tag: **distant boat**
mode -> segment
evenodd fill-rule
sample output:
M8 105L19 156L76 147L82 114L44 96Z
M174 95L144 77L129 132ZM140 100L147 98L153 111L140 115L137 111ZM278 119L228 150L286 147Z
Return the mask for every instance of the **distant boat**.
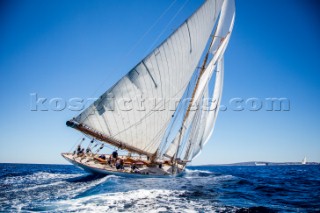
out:
M200 8L190 17L170 36L115 84L79 115L66 122L67 126L71 127L81 132L92 140L87 149L89 151L85 153L79 143L79 152L62 153L63 157L73 164L89 172L107 174L114 174L126 176L144 175L155 176L175 176L182 172L187 164L200 153L212 134L219 109L223 84L224 62L224 53L230 38L235 18L235 0L206 0ZM145 99L147 108L140 110L122 110L114 105L124 102L139 107ZM125 152L122 156L114 155L103 155L97 154L107 144L112 146L114 150L121 150ZM175 111L164 108L168 106L170 100L180 100L182 104L175 104ZM206 106L210 106L210 110L191 110L195 105L202 109ZM189 96L191 100L189 104L184 104L181 98ZM208 98L212 95L212 103L207 104ZM98 145L101 145L95 152L90 151ZM216 83L210 88L210 79ZM139 167L135 173L133 167ZM116 165L119 161L121 170Z
M307 164L307 160L306 156L305 156L301 163L302 165L306 165Z
M262 162L255 162L255 165L258 166L267 166L269 164Z

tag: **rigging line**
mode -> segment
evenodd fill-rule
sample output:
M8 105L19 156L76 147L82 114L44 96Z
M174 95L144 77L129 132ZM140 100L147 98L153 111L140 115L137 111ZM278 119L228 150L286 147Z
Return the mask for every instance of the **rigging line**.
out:
M210 36L211 38L210 44L204 59L202 63L202 65L199 76L196 83L195 88L194 88L192 96L191 101L188 106L188 108L186 112L183 120L179 137L179 143L176 152L174 156L174 160L176 164L177 162L177 155L179 151L180 147L181 141L182 132L184 124L189 114L191 105L193 99L199 83L200 78L204 71L206 66L210 50L210 48L213 42L214 39L215 38Z
M87 147L87 151L89 148L90 150L93 143L94 143L94 139L95 138L91 139Z
M176 121L176 120L178 117L178 115L183 109L184 104L182 103L181 103L184 99L184 97L187 97L190 89L191 84L190 80L187 86L187 88L185 92L185 93L179 101L177 109L175 111L172 116L173 118L173 119L169 128L169 132L168 132L165 140L167 144L168 137L170 136L171 132L171 130ZM166 144L163 145L166 146Z
M125 56L126 57L130 55L134 50L143 40L147 34L151 32L151 31L158 23L163 17L171 8L175 3L178 0L174 0L169 6L158 18L149 28L136 43L129 51Z
M170 9L175 3L178 0L174 0L169 6L152 25L143 35L138 41L131 49L126 55L127 57L136 49L139 44L143 39L162 18ZM105 83L109 77L106 77L102 82L97 88L91 95L91 97L95 95L98 91ZM85 121L88 118L89 114L88 113L84 119Z
M127 57L131 55L133 51L137 48L146 35L154 28L163 17L171 8L175 3L178 0L174 0L168 7L160 16L143 35L138 41L125 55ZM102 82L97 88L91 95L92 96L96 95L96 94L98 91L105 83L109 78L109 76L102 81Z
M196 113L190 126L191 127L190 132L187 138L186 139L187 141L185 145L184 146L188 148L185 151L185 155L187 155L188 154L192 144L191 143L191 139L197 138L198 133L199 135L199 130L198 132L197 128L199 125L202 117L202 109L199 108ZM181 155L183 154L181 153L180 153Z
M71 152L80 141L80 145L83 141L84 139L85 138L81 137L77 140L76 141L74 145L73 145L69 152Z
M159 41L160 37L162 36L169 26L175 19L181 11L182 11L189 1L190 0L186 0L185 2L176 13L167 24L160 34L157 37L150 47L146 52L146 54L150 52L158 41Z
M170 137L172 128L176 121L178 117L176 114L179 114L180 112L183 108L182 104L181 106L180 104L183 99L181 98L178 104L179 108L177 108L175 112L172 114L173 120L171 117L169 121L172 120L171 124L168 130L168 132L165 138L164 142L161 142L164 144L161 144L161 148L159 149L161 154L162 155L167 146L169 135ZM188 87L187 85L189 91L190 83L190 81L188 85Z
M150 148L150 146L156 144L154 143L159 142L155 139L159 138L169 123L171 119L168 119L162 127L154 137L155 138L151 139L150 143L144 148L142 149L146 151L147 148Z

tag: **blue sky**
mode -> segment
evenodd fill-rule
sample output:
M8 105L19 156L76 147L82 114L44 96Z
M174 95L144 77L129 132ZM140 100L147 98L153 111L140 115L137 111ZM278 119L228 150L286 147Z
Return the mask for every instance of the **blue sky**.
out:
M202 0L160 0L74 1L42 1L38 0L28 1L2 1L0 16L0 83L1 113L0 162L41 163L66 163L59 153L70 150L82 134L65 126L65 121L79 114L71 110L55 111L30 111L31 93L37 93L39 97L53 98L58 97L68 99L74 97L89 98L98 96L125 74L157 44L163 40L202 4ZM308 160L320 162L320 124L319 101L320 84L319 61L320 55L319 2L311 0L261 0L238 0L236 4L236 18L234 30L225 55L225 78L222 104L227 104L230 99L238 97L245 99L254 97L263 100L271 97L280 98L284 97L290 99L290 111L267 111L263 108L259 111L236 111L228 110L219 114L214 134L201 155L194 160L193 164L228 163L246 161L300 161L307 155Z

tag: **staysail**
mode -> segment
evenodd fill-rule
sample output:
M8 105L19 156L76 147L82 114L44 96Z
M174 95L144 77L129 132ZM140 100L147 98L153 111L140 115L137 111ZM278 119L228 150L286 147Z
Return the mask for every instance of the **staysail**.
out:
M189 18L170 36L115 84L79 115L66 123L67 125L76 128L84 133L103 141L127 150L133 152L150 156L155 156L159 147L179 101L182 97L200 61L218 18L219 20L216 31L215 36L219 35L219 24L224 16L221 8L225 7L227 1L234 5L234 0L206 0L200 8ZM205 83L195 93L198 97L194 99L198 102L208 95L204 88L208 88L208 82L211 78L214 69L218 60L220 60L230 36L230 32L226 34L221 33L222 38L215 37L209 50L214 54L206 70L205 75ZM204 116L200 113L196 111L187 118L188 124L188 128L192 126L194 135ZM201 134L197 134L198 141L203 140L210 127L210 123L205 123L202 127ZM167 149L167 154L174 155L176 148L180 142L176 141L170 145L176 147L169 151ZM190 150L194 150L195 143L184 143L188 145ZM213 47L217 44L217 49Z
M181 153L179 157L187 161L192 159L199 154L203 146L205 145L212 134L219 109L221 99L223 83L224 66L223 65L223 55L228 44L234 23L235 13L235 6L234 1L225 1L222 7L216 30L214 34L214 39L210 48L212 58L202 75L198 79L199 83L197 86L191 105L195 105L202 110L189 113L188 118L183 126L190 126L191 131L186 139L184 135L189 131L183 129L178 133L187 141L184 145L187 147L178 147L181 145L176 138L168 148L166 155L172 157L175 150L180 150L184 148L185 153ZM209 106L205 107L206 109L200 104L202 100L206 98L206 92L209 82L215 73L215 80L213 94Z

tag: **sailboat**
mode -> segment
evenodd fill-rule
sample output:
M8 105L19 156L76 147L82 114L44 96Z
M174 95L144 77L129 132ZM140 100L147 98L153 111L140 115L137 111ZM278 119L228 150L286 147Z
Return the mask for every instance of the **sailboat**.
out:
M301 163L302 165L306 165L307 163L307 157L305 156Z
M81 132L91 140L87 148L87 152L80 148L80 143L77 151L61 154L65 159L88 172L103 174L113 174L122 176L159 177L177 176L183 172L187 164L199 154L212 135L219 109L222 94L224 70L224 53L229 42L235 19L235 0L207 0L165 40L87 108L77 116L67 121L66 125ZM126 154L98 154L105 145ZM131 109L122 106L138 106ZM91 150L99 144L96 152Z

